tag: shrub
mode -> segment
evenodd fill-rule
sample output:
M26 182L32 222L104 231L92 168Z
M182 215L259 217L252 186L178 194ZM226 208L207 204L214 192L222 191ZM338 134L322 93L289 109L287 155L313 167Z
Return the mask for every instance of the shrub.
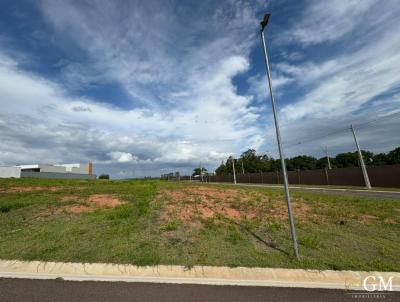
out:
M97 178L102 179L109 179L110 178L108 174L102 174Z

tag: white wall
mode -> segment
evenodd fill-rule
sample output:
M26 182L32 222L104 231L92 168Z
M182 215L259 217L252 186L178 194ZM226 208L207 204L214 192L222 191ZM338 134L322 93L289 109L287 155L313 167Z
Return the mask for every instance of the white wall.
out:
M86 164L81 164L80 167L72 167L72 171L70 172L74 173L83 174L88 174L88 165Z
M72 172L72 169L73 167L77 168L81 167L80 166L79 162L78 164L57 164L53 165L56 166L65 167L66 168L66 172Z
M40 165L40 172L53 172L62 173L66 173L66 167L61 166L47 165Z
M16 178L20 178L21 174L21 168L19 167L0 167L0 178L9 178L13 177Z
M68 172L80 174L88 174L88 164L83 164L77 163L79 164L64 164L54 165L57 166L64 167L66 168L66 172Z

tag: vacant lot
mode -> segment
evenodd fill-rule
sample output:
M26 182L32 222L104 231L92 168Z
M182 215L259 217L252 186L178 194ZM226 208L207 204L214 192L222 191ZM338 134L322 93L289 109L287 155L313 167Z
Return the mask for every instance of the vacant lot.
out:
M0 180L0 259L7 259L129 263L140 265L164 264L197 265L258 266L265 267L303 267L321 269L342 269L400 271L400 201L390 200L371 200L356 197L319 195L314 193L293 193L293 206L298 232L301 263L293 258L286 206L281 189L223 186L212 186L154 181L87 181L18 179L14 180Z

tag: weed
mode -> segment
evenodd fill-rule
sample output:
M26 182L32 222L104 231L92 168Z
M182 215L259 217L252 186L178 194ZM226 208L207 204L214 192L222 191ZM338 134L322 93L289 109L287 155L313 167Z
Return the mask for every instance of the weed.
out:
M179 223L177 220L172 220L168 221L165 225L164 223L164 226L162 226L161 230L166 231L174 231L178 229Z

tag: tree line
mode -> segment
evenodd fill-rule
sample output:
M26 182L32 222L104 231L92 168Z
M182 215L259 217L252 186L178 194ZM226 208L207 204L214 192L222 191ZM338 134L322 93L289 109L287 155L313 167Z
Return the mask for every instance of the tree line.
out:
M231 156L216 169L215 171L217 175L232 174L233 169L232 165L234 160L235 168L236 173L251 173L262 172L279 171L281 168L280 160L269 157L265 154L257 154L255 149L249 149L241 154L239 158L235 159ZM328 168L328 161L327 157L322 157L318 159L314 157L305 155L302 155L291 158L287 158L286 161L287 170L291 171L298 170L308 170ZM392 164L400 164L400 147L398 147L387 153L381 153L375 154L369 151L361 151L366 165L372 166ZM329 158L331 168L342 168L359 166L358 152L348 152L346 153L340 153L335 156Z

